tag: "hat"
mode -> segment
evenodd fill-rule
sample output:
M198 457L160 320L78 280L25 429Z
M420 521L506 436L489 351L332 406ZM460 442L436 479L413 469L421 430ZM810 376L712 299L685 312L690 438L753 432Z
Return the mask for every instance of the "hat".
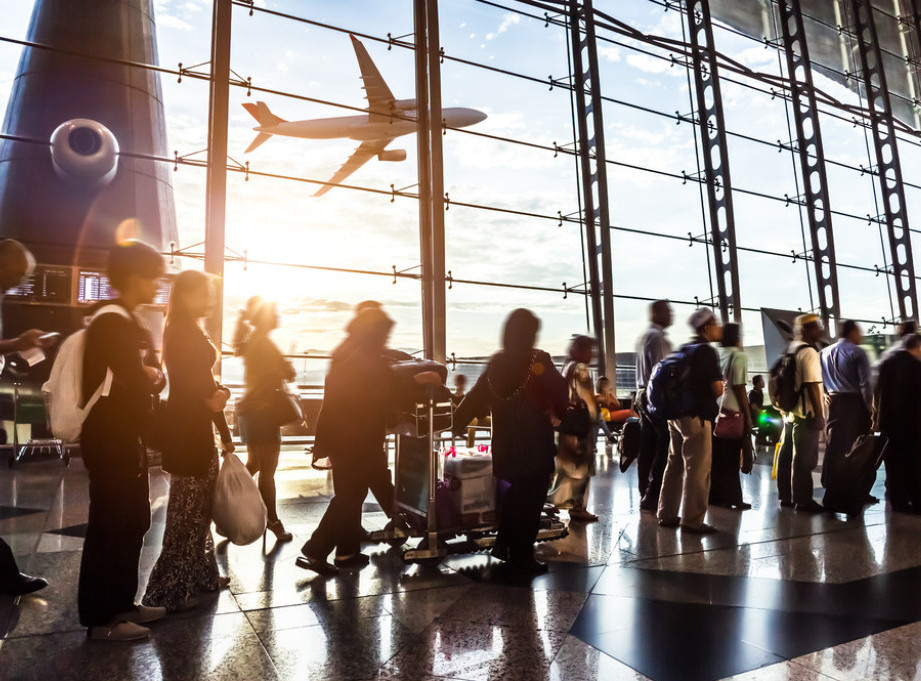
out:
M387 332L395 323L381 308L369 307L362 310L350 321L346 327L346 332L351 336L359 336L366 337L373 334Z
M689 318L688 321L689 326L696 331L701 329L712 321L716 321L716 317L712 309L704 307L706 308L700 308L694 311Z
M806 326L812 324L818 324L821 328L822 324L821 319L818 314L810 313L797 316L794 321L794 332L801 330Z

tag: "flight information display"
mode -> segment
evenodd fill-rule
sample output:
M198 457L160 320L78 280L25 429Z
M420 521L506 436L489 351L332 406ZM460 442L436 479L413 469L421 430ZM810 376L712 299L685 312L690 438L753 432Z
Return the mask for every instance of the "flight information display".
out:
M38 266L32 274L24 278L20 285L9 290L6 295L20 299L24 302L68 305L71 301L71 267Z
M81 304L91 304L101 300L113 299L117 297L117 292L111 288L108 278L101 271L89 270L79 270L77 274L76 293L76 303ZM152 304L160 306L167 306L171 287L171 279L163 278L160 282L156 296Z

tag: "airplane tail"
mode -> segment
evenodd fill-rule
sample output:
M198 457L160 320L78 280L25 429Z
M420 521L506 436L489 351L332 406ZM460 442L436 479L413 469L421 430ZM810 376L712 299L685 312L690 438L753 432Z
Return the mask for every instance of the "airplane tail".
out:
M244 153L249 153L253 151L260 146L271 137L272 137L272 133L267 133L259 132L253 141L245 151Z
M253 116L261 126L268 127L280 124L287 121L273 114L268 107L263 101L259 101L254 104L249 102L241 104L249 114Z

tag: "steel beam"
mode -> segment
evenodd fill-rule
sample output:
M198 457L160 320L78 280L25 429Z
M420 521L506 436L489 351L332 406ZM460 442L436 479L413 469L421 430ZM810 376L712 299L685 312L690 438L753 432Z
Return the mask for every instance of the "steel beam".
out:
M616 388L616 366L613 295L613 268L610 236L611 231L607 183L603 115L593 8L591 0L569 0L569 24L573 63L574 93L576 101L579 138L578 142L583 200L584 224L589 269L591 306L594 331L598 346L598 370L610 379Z
M804 190L811 240L820 311L826 328L830 329L829 323L831 318L838 322L840 318L840 310L835 251L823 144L806 34L801 11L800 0L778 0L780 19L797 139L797 150Z
M740 323L742 310L739 287L734 216L725 125L717 61L708 0L685 0L686 15L689 29L692 63L696 89L697 121L703 149L712 247L717 278L719 305L723 323L731 318Z
M444 200L440 64L437 0L414 0L417 138L419 195L419 221L421 264L423 345L425 357L444 363L446 359L446 338Z
M223 285L225 238L229 96L232 0L215 0L213 4L211 53L211 77L209 85L208 151L207 158L205 243L205 271L219 277L215 290L216 298L213 312L207 321L207 328L213 342L218 350L217 363L214 369L216 375L220 378L223 319Z
M903 319L917 319L917 297L911 241L902 175L891 105L884 66L874 18L871 0L850 0L860 63L877 161L877 171L888 233L891 260L898 299L899 316Z

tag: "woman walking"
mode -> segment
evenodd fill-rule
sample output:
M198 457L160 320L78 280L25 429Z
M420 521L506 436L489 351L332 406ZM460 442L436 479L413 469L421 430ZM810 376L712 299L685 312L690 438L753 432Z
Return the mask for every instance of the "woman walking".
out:
M286 360L268 335L279 325L276 303L254 296L247 301L245 309L240 312L234 339L234 350L243 360L246 391L236 409L240 417L242 438L247 447L248 457L246 465L251 474L259 473L258 486L267 510L267 530L271 531L279 542L289 542L294 537L285 528L277 513L275 475L279 458L281 442L280 427L273 405L279 391L284 391L285 382L294 380L296 372L292 364Z
M569 509L570 520L580 522L595 522L599 517L587 510L590 479L595 475L596 469L592 424L597 422L598 410L589 369L595 342L592 338L580 335L573 338L568 353L568 358L562 373L569 385L570 404L578 411L583 410L588 413L583 422L570 425L565 417L558 427L559 431L556 476L550 495L552 502L559 508Z
M747 377L747 357L742 349L741 326L735 323L726 323L723 328L720 355L721 369L727 388L723 394L719 415L715 424L712 445L711 480L709 495L709 505L733 508L740 510L750 509L752 505L743 501L739 472L744 439L751 437L751 411L746 391Z
M164 358L170 385L170 393L164 414L162 440L163 469L171 474L165 533L161 553L151 573L143 603L150 606L164 606L169 612L187 609L197 606L196 593L216 591L227 584L228 579L219 576L210 529L212 498L219 465L213 427L217 427L225 454L234 449L223 411L230 391L215 382L211 371L217 357L216 350L201 328L201 320L209 314L214 302L213 284L209 276L199 271L184 271L176 278L171 293L164 336Z

